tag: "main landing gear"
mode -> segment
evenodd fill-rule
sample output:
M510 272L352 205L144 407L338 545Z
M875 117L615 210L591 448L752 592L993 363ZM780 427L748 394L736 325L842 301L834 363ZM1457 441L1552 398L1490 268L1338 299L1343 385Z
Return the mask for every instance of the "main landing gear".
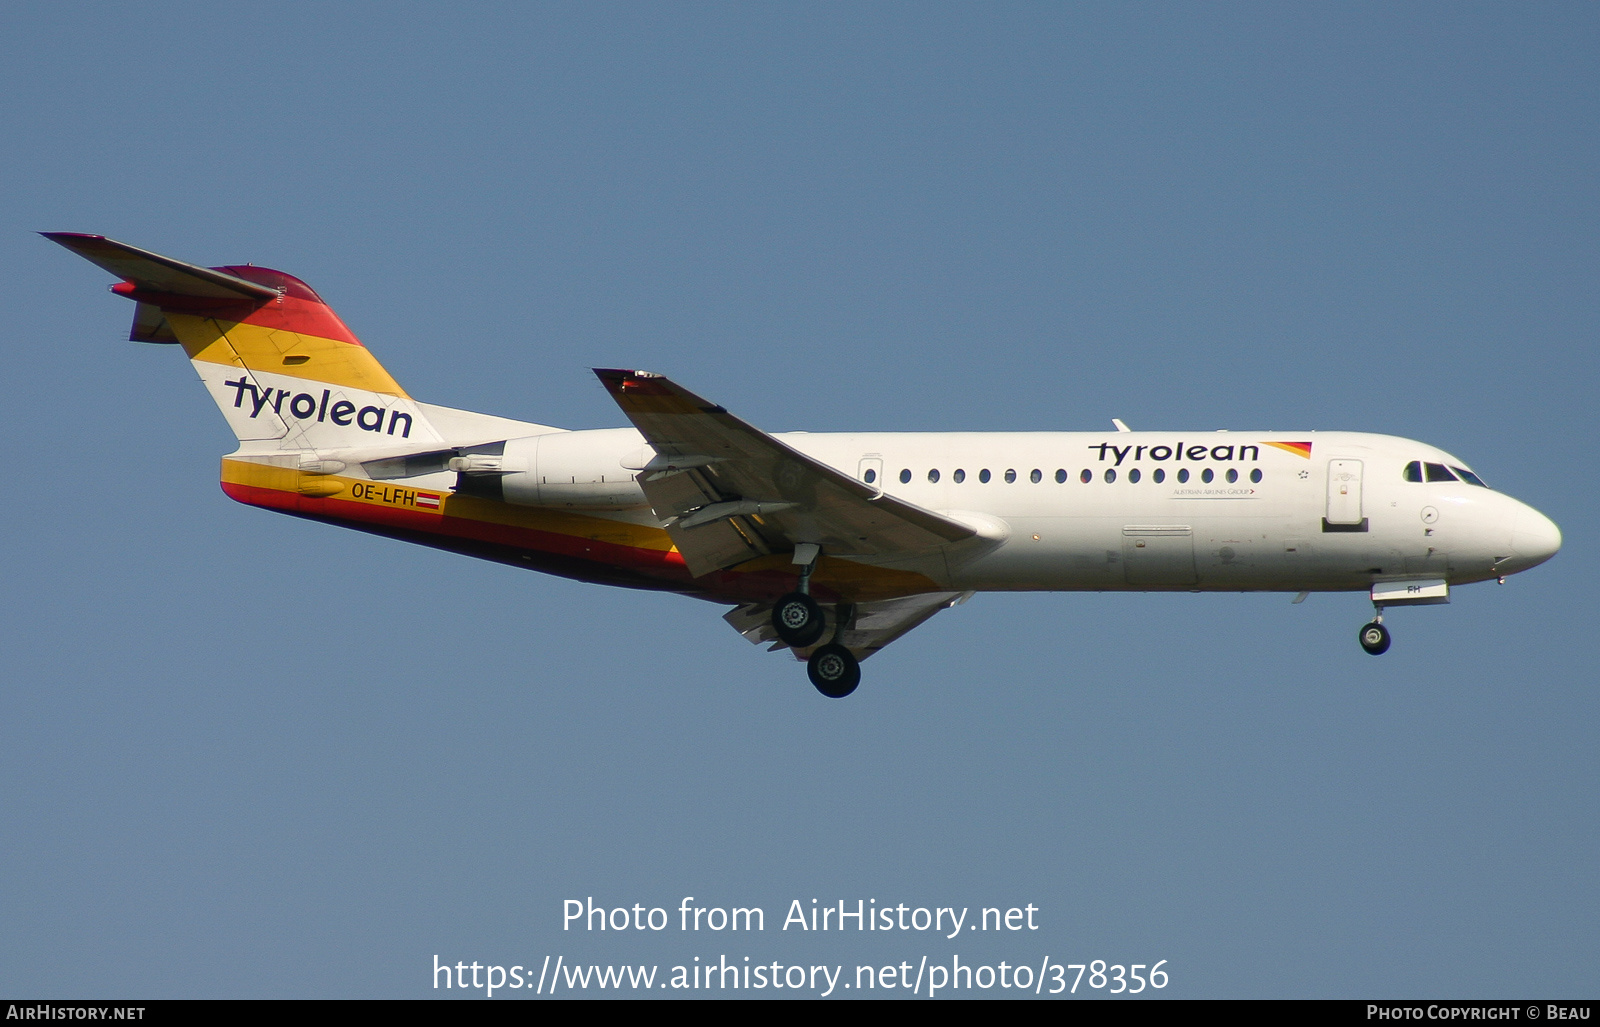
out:
M861 675L858 661L849 649L836 643L828 643L817 648L810 657L807 664L808 677L819 692L830 698L842 698L852 693L859 684Z
M785 595L773 606L772 619L774 630L785 644L795 648L806 648L816 643L822 636L825 630L825 617L821 606L805 592L799 591Z
M797 650L815 646L827 630L824 610L809 594L809 583L821 549L813 544L803 544L796 547L794 561L801 569L797 591L781 596L772 609L772 627L783 643ZM820 693L831 698L842 698L852 693L860 683L859 662L851 651L840 643L846 625L850 622L854 610L849 604L840 603L835 610L835 634L833 640L814 649L807 662L807 676Z
M1375 604L1375 619L1361 628L1358 638L1361 646L1367 653L1375 656L1383 654L1389 649L1391 642L1390 632L1383 624L1383 607Z

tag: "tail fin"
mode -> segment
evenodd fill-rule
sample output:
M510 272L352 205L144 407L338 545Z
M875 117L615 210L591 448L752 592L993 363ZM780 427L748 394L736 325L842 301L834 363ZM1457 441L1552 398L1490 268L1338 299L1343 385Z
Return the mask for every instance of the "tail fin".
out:
M414 447L443 441L419 408L321 298L307 284L285 273L254 266L198 267L96 235L40 233L124 280L111 290L137 302L130 340L181 345L241 443L254 443L252 448L300 451Z

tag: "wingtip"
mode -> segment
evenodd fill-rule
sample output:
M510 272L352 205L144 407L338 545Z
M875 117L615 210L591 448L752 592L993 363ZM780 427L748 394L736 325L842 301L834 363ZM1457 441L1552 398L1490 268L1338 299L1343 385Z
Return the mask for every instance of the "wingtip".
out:
M622 385L630 383L637 383L642 380L660 379L664 376L648 371L632 369L598 368L591 369L606 385Z
M671 395L674 387L661 375L644 370L595 368L593 370L609 393L620 400L623 395Z
M66 232L41 232L36 233L43 237L85 257L90 252L101 250L108 245L117 245L105 235L88 233Z
M53 232L41 231L36 233L48 240L65 245L70 241L104 241L106 237L94 234L69 232Z

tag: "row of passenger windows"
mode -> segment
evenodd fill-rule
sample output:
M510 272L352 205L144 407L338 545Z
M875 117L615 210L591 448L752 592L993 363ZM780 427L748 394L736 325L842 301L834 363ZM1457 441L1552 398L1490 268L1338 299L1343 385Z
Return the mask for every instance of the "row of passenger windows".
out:
M1413 461L1404 466L1404 480L1411 482L1431 482L1462 481L1482 487L1488 488L1485 482L1472 472L1460 467L1448 467L1442 464Z
M1407 482L1437 482L1462 481L1488 489L1487 484L1473 472L1465 468L1413 461L1405 465L1403 476ZM1199 478L1202 483L1212 483L1217 475L1210 467L1200 470ZM1236 483L1241 475L1237 468L1229 468L1222 475L1227 483ZM1136 467L1126 471L1126 480L1133 483L1141 482L1142 470ZM1151 480L1157 483L1165 482L1167 475L1166 469L1158 468L1149 473ZM1181 468L1173 475L1178 483L1187 483L1192 475L1188 468ZM963 483L968 475L964 469L958 468L951 472L951 479L956 483ZM941 470L931 468L926 475L928 483L938 483L941 479ZM1118 471L1112 467L1103 472L1104 482L1111 483L1118 479ZM908 468L900 470L899 479L902 484L910 484L914 473ZM1064 468L1053 472L1056 483L1066 483L1070 476ZM1017 482L1018 471L1008 468L1002 475L1006 483ZM1093 471L1085 468L1077 476L1082 483L1090 483L1094 477ZM1027 476L1032 483L1040 483L1044 476L1042 470L1035 468ZM1259 467L1249 471L1249 482L1261 483L1263 475ZM991 471L986 468L977 472L977 480L982 483L991 482ZM864 482L875 483L878 472L869 468L863 474Z
M1212 483L1218 475L1212 468L1204 468L1199 473L1199 480L1204 483ZM1221 475L1227 483L1236 483L1240 477L1239 469L1229 468ZM1166 469L1158 468L1150 472L1150 479L1156 483L1163 483L1167 477ZM1131 468L1126 473L1126 480L1135 484L1143 479L1141 469ZM1190 482L1191 471L1182 467L1173 476L1178 483ZM954 483L964 483L968 473L959 467L950 473ZM1106 483L1114 482L1119 478L1116 468L1106 468L1102 476ZM938 483L941 479L941 470L931 468L926 475L928 483ZM1007 484L1017 482L1018 471L1008 468L1003 474L1003 479ZM1086 468L1079 473L1078 480L1083 483L1092 482L1095 472ZM1028 473L1028 479L1034 483L1041 483L1045 473L1037 468ZM910 469L902 469L898 477L902 484L910 484L914 474ZM1070 474L1064 469L1054 471L1054 480L1058 483L1067 483ZM1259 467L1249 471L1249 482L1261 483L1263 475ZM977 480L981 483L991 482L991 471L986 468L977 472ZM864 481L870 484L875 483L878 472L869 468L863 474Z

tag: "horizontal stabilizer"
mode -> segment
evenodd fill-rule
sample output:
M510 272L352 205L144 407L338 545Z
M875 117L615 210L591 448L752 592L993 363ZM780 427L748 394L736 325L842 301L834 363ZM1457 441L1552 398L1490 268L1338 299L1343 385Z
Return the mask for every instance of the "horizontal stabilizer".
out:
M250 299L258 302L278 297L278 290L213 269L189 264L100 236L75 233L39 233L142 290L166 294L211 299Z

